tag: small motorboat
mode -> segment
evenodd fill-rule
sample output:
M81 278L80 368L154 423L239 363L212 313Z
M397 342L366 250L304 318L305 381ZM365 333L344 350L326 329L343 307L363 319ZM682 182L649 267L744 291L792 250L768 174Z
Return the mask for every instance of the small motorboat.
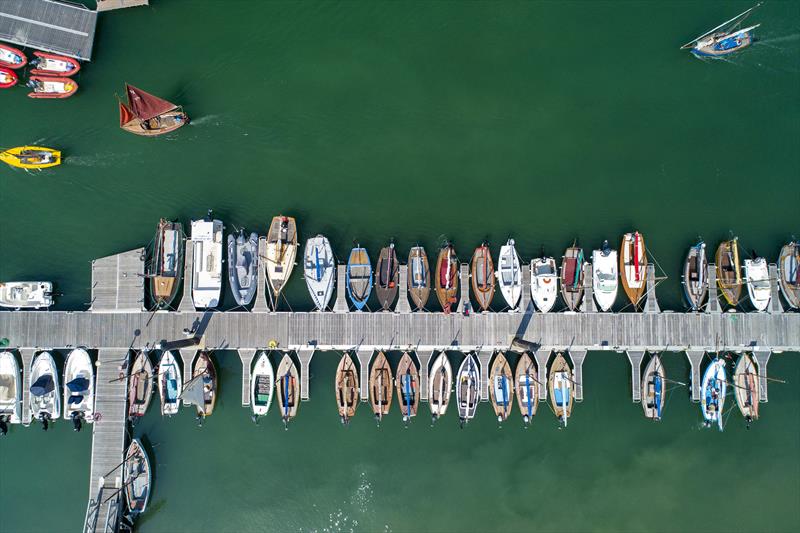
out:
M436 293L441 306L445 313L450 313L452 305L457 302L459 275L459 265L455 250L451 243L447 243L442 247L438 256L436 268L435 281Z
M738 236L732 239L721 243L716 252L717 284L725 300L732 306L737 306L741 297L742 285L741 271L738 247Z
M143 446L139 439L133 439L126 452L123 468L123 483L129 516L134 518L145 511L149 499L151 484L151 469L149 459Z
M266 416L272 401L275 389L275 377L272 365L267 352L261 352L255 364L251 374L250 393L251 406L253 413L254 421L260 416Z
M750 423L759 418L760 385L759 374L756 366L751 355L743 352L739 357L736 364L734 372L733 381L735 396L738 406L749 428Z
M551 366L548 382L550 397L552 404L553 410L558 419L561 426L567 427L568 418L570 417L574 401L572 371L567 361L561 352L559 352ZM616 267L616 260L614 264Z
M80 64L77 59L39 51L34 51L32 55L37 56L29 63L33 68L29 74L40 76L51 76L70 77L77 73L80 69Z
M539 385L537 378L537 369L536 364L528 354L524 353L517 364L515 382L518 405L523 418L523 422L526 427L530 424L538 409Z
M54 359L49 352L42 352L34 359L31 369L29 383L31 419L41 421L44 431L48 429L49 422L57 420L60 416L61 410L61 404L57 370Z
M446 353L443 350L434 361L433 365L430 371L428 383L428 400L431 411L433 425L440 417L445 415L450 399L452 384L452 368Z
M682 281L684 295L691 311L698 311L704 303L707 296L708 290L707 268L708 264L706 253L706 247L705 242L701 241L690 247L684 262Z
M642 386L641 401L644 412L646 418L656 421L660 421L665 402L665 382L666 378L663 366L659 355L653 354L644 371L642 378Z
M142 136L153 137L171 132L189 123L190 119L180 106L155 96L133 86L126 84L127 105L119 100L120 127L125 131Z
M725 369L725 362L717 356L710 363L707 367L702 378L701 391L701 410L704 420L704 426L709 428L713 424L717 425L721 432L723 429L723 413L727 384L727 379Z
M555 259L551 257L543 257L532 260L530 265L531 275L531 295L534 303L540 312L547 313L552 309L556 301L558 293L558 277Z
M191 221L191 238L193 242L193 260L192 297L195 307L201 309L214 308L218 306L220 301L222 282L222 268L223 252L222 248L223 224L220 220L212 219L211 210L205 218Z
M491 304L495 290L495 272L490 250L487 244L483 243L482 245L476 248L471 261L471 278L473 293L482 311L487 311Z
M501 351L495 357L494 361L490 369L490 384L489 391L490 397L499 425L508 418L512 411L514 387L512 371L505 356Z
M67 358L64 369L64 411L63 416L65 420L72 420L74 431L80 431L83 422L93 422L95 386L94 381L94 368L90 357L86 350L78 348L71 351Z
M359 385L358 372L352 359L348 353L344 353L338 365L335 377L335 389L337 405L340 418L343 425L348 425L350 420L355 414L359 398Z
M53 287L51 282L6 282L0 283L0 307L16 309L37 309L50 307L53 303L52 292Z
M13 70L4 67L0 67L0 89L9 88L15 86L18 82L18 78L16 74Z
M380 304L383 310L390 310L398 294L399 272L399 267L394 242L387 247L382 248L380 252L376 268L375 290Z
M229 281L234 298L239 306L246 306L251 303L255 295L258 283L258 235L254 232L250 233L249 237L245 237L244 230L240 229L238 235L229 235L227 241Z
M57 150L45 147L33 146L20 146L0 152L0 160L13 167L34 170L49 168L60 165L62 161L61 152Z
M768 266L766 260L762 257L758 257L754 259L745 259L744 264L745 279L747 284L749 298L756 310L761 312L766 311L771 299L771 283L769 277Z
M758 28L760 24L753 25L745 28L741 28L744 21L763 2L759 2L755 6L684 44L680 49L689 49L694 56L700 58L720 58L741 50L754 42L753 30Z
M19 424L21 421L22 397L21 377L20 370L17 360L13 353L6 351L0 352L0 435L5 435L7 431L7 424Z
M369 378L370 398L373 413L379 425L384 416L388 415L391 404L393 389L393 379L390 365L384 353L381 350L377 355L371 369Z
M307 240L304 253L304 275L308 290L317 309L323 312L326 308L332 296L336 275L336 263L331 246L327 238L320 234Z
M420 246L411 247L408 260L408 290L414 304L418 310L424 309L429 297L430 291L430 275L428 258L424 248Z
M480 371L474 354L470 353L462 362L459 368L456 380L456 400L461 428L474 417L480 398Z
M0 43L0 66L12 69L18 69L24 67L27 63L27 58L23 52L18 49L3 43Z
M147 351L139 351L134 359L130 368L130 372L128 384L128 417L132 424L145 415L152 399L152 394L154 390L154 382L153 367L149 355Z
M617 251L610 248L607 240L605 240L601 249L593 251L592 259L593 265L593 289L595 300L602 311L609 311L613 306L616 299L618 288Z
M277 305L278 297L289 279L295 263L298 238L295 218L280 215L273 218L267 236L265 265L268 282L272 290Z
M181 395L184 404L191 404L195 405L198 419L202 419L213 414L217 395L218 379L216 369L210 357L209 353L201 351L194 362L193 375L192 379L187 382Z
M562 258L561 271L561 294L570 312L579 310L584 291L584 256L583 249L574 245L567 248Z
M411 356L406 351L403 355L398 366L395 381L397 392L398 400L404 423L407 426L412 417L416 417L419 403L419 377L417 368Z
M619 257L619 268L621 276L623 289L634 307L638 307L646 288L646 273L647 259L645 245L642 235L637 231L633 233L626 233L623 237Z
M300 398L300 383L297 368L289 354L285 354L278 367L276 384L277 394L277 399L280 409L280 414L285 426L288 431L288 423L296 416Z
M29 98L36 98L59 99L70 97L78 90L78 84L70 78L64 77L36 76L30 76L26 85L33 90L28 95Z
M778 264L778 269L779 287L786 301L791 308L800 308L800 241L792 241L781 248Z
M371 264L366 249L356 245L351 251L347 264L346 277L347 293L356 310L362 310L365 306L369 298L371 292L373 277Z
M182 371L172 352L168 351L163 353L158 366L158 385L161 403L161 415L171 416L177 413L181 403L180 395L182 390Z
M182 224L162 218L159 222L154 240L153 254L149 264L148 275L151 298L157 309L164 309L169 307L174 300L180 288L183 271L184 248Z
M522 277L520 259L515 248L515 243L514 239L508 239L507 243L501 247L498 262L498 268L495 274L502 294L511 311L516 311L521 297L522 287Z

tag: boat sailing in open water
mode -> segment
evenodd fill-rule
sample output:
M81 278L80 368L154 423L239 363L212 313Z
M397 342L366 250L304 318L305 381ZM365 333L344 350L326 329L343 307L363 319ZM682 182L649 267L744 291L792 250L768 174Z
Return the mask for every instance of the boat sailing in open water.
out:
M756 8L763 4L759 3L753 7L684 44L680 49L691 49L691 53L697 57L702 58L709 57L714 58L726 56L747 47L755 41L752 31L760 26L760 24L742 28L742 24Z
M376 270L375 290L380 304L383 310L390 310L398 294L399 274L399 267L394 242L387 247L382 248L380 252Z
M247 237L242 228L237 235L229 235L227 240L229 281L233 295L238 305L243 306L249 305L254 298L258 282L258 235L253 232Z
M133 86L126 84L126 90L128 105L119 100L120 126L123 130L142 136L156 136L171 132L189 123L189 118L180 106L155 96Z

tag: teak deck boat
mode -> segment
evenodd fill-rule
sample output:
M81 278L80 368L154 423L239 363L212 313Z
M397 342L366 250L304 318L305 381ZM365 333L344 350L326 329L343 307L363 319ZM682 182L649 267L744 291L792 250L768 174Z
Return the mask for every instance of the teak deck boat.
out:
M437 261L435 279L435 284L437 297L442 308L445 313L449 313L453 304L457 302L459 270L459 266L458 261L454 247L449 243L441 248Z
M515 376L515 382L518 405L523 418L524 425L528 427L536 413L538 408L539 388L539 383L537 379L537 368L535 363L527 353L523 353L517 364Z
M154 390L154 383L153 366L151 362L147 351L139 351L136 355L130 368L128 387L128 417L132 424L145 415L152 399L152 394Z
M407 426L411 418L416 416L418 410L419 400L419 377L417 368L411 356L406 351L403 355L398 366L395 381L399 405L403 419L404 424Z
M574 401L572 371L562 353L559 352L551 366L548 382L550 397L554 413L563 427L567 426L568 418L570 417Z
M155 96L131 85L126 84L126 92L128 105L119 100L120 127L127 132L142 136L153 137L171 132L189 123L190 119L180 106Z
M379 425L384 416L388 415L391 405L393 386L392 387L393 380L391 368L387 359L382 350L376 356L371 369L369 379L370 401L373 413Z
M425 308L430 294L430 274L428 258L424 248L420 246L411 247L408 260L408 274L407 281L409 294L417 310L421 310Z
M666 378L662 362L660 358L657 354L653 354L644 371L641 383L642 383L641 403L644 411L645 417L660 422L665 402L665 382Z
M347 292L356 310L360 310L364 308L369 298L371 292L373 277L371 264L366 249L356 245L351 251L348 261L346 272L346 278Z
M359 388L358 372L349 354L345 353L340 360L335 377L335 389L337 405L340 418L343 425L347 425L349 421L355 414L359 398Z
M561 284L561 295L570 311L577 311L579 310L584 291L584 256L583 249L574 245L567 248L562 259L560 274Z
M742 285L741 270L738 247L738 237L732 239L721 243L716 252L717 284L725 300L732 306L737 306L741 297Z
M781 248L778 264L778 269L779 287L786 301L791 308L800 308L800 242L796 241L792 241Z
M482 311L487 311L491 304L495 290L495 272L490 250L487 244L485 243L475 249L471 263L471 282L474 295Z
M251 376L250 393L251 405L254 417L262 416L266 415L271 404L275 390L275 377L272 365L266 352L261 352L253 368Z
M276 301L276 307L278 297L289 279L295 263L298 237L295 218L280 215L273 218L267 236L265 265L268 282Z
M207 352L200 352L194 363L193 380L201 384L202 390L202 401L198 402L194 401L198 416L205 417L212 415L216 403L218 382L217 372L212 360ZM185 389L189 389L190 385L188 382Z
M394 242L387 247L382 248L379 255L376 271L375 289L380 305L383 310L390 310L397 297L399 280L399 267Z
M434 361L429 375L428 392L428 400L431 411L432 419L432 424L436 422L438 418L445 415L449 403L452 385L452 368L446 353L443 350Z
M704 303L708 292L708 283L707 272L708 262L706 254L706 247L705 242L701 241L690 247L684 262L682 280L682 284L685 298L691 311L698 311Z
M167 220L163 218L159 221L154 241L153 255L148 266L149 270L148 274L151 297L157 309L169 307L174 300L180 287L183 274L183 263L184 255L183 232L181 223Z
M635 308L638 307L645 290L646 284L645 280L647 260L645 245L642 235L638 231L633 233L626 233L623 237L619 257L619 268L624 291Z
M509 364L505 356L502 352L498 352L491 367L489 376L490 382L489 392L491 402L495 412L498 422L501 423L507 419L512 411L514 390L513 377Z

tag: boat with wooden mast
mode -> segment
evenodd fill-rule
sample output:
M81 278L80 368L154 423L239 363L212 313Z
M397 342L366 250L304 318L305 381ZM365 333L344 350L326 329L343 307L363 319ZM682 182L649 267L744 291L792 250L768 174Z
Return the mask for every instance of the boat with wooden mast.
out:
M252 370L250 388L250 397L253 420L257 423L257 417L266 415L273 400L275 389L275 375L267 352L262 351L257 360Z
M567 427L568 418L570 417L574 402L572 370L562 353L558 353L551 366L548 381L548 386L553 410L562 427Z
M395 381L397 392L398 400L404 424L407 427L412 417L416 416L418 410L419 400L419 377L417 368L409 353L405 352L402 357L398 366Z
M536 364L533 360L527 353L523 353L517 364L515 375L515 383L518 406L522 415L525 428L529 425L536 414L538 408L539 388L539 383L537 379L537 369Z
M684 262L682 278L682 283L684 295L691 311L698 311L704 303L708 292L708 283L707 272L708 262L706 254L706 247L705 242L701 241L690 247Z
M736 52L748 46L754 42L753 30L761 25L757 24L741 29L743 23L755 9L763 4L759 3L735 17L704 33L681 46L681 49L691 49L691 53L697 57L702 58L708 57L715 58L722 57Z
M458 259L454 248L452 244L448 242L440 250L437 261L435 279L436 294L443 311L447 314L451 312L452 305L457 302L459 270Z
M290 278L295 262L298 238L295 218L280 215L273 218L267 235L265 265L268 282L275 299L275 306L277 307L279 295Z
M182 373L180 368L173 353L169 351L164 351L160 359L158 366L158 385L161 404L161 412L162 416L170 416L177 413L181 403L181 393L183 386Z
M146 510L152 486L152 475L150 462L144 447L139 439L133 439L126 452L123 467L123 484L128 517L133 520L137 516Z
M130 368L128 387L128 418L133 426L142 417L145 415L152 399L152 394L154 390L154 380L153 367L147 351L142 350L138 352Z
M183 274L184 247L182 223L160 218L154 240L154 244L152 256L148 266L149 285L151 297L156 309L163 309L169 307L174 300L180 287Z
M304 274L308 290L316 307L320 311L325 311L332 295L335 282L336 268L336 261L328 239L320 234L307 240L304 255Z
M442 416L446 413L451 393L452 383L452 368L446 352L442 351L434 361L429 376L429 381L428 400L431 411L432 419L432 425Z
M204 418L212 414L216 403L218 382L216 369L212 361L208 352L201 351L194 363L193 378L186 386L185 390L189 389L191 381L196 381L201 384L202 396L202 402L193 401L196 408L198 418Z
M732 306L737 306L741 297L742 287L741 269L738 246L738 237L734 237L733 239L722 242L719 246L716 252L717 284L725 300Z
M510 366L503 352L498 352L494 360L490 369L490 385L489 389L490 399L497 419L499 425L508 418L512 411L514 390L513 377Z
M474 418L480 397L480 373L475 355L470 352L462 362L459 368L456 380L456 400L460 423L462 429L468 421Z
M660 421L665 402L665 395L664 391L666 378L662 362L658 354L653 354L644 371L642 379L643 388L641 396L641 402L644 412L646 418L656 421Z
M120 127L125 131L138 135L152 137L172 132L189 123L190 119L180 106L155 96L131 85L126 84L127 105L118 99L120 118Z
M390 310L397 297L399 281L399 265L393 241L389 246L382 248L380 252L377 264L377 274L375 282L376 295L383 310Z
M506 244L501 247L498 260L498 267L496 274L501 293L512 312L517 310L520 301L522 289L522 276L520 259L515 247L515 243L514 239L508 239Z
M790 307L795 309L800 308L800 241L793 240L782 247L779 255L778 268L779 287L787 303Z
M278 366L276 386L277 398L280 410L281 417L284 423L285 429L288 430L289 422L296 416L299 403L299 377L297 368L290 355L286 353Z
M638 231L631 233L627 233L623 236L619 256L619 267L623 289L634 307L638 307L645 290L645 275L647 263L646 251L643 237Z
M487 244L483 243L482 245L476 248L472 258L471 267L471 282L474 295L482 311L487 311L491 304L495 290L495 272L490 250Z
M567 248L562 258L560 273L561 287L561 294L569 310L574 312L579 310L584 291L584 262L585 262L583 249L574 244Z
M752 421L759 419L760 386L759 373L751 355L747 353L742 353L739 357L735 367L733 379L733 385L735 389L735 397L739 408L746 421L748 429Z
M430 292L430 277L429 262L425 250L422 246L413 246L409 252L408 265L408 275L407 279L408 291L417 310L423 310L429 298Z
M359 389L358 372L349 354L344 352L338 365L335 377L335 389L337 405L340 418L343 425L347 426L350 420L355 414L359 398Z
M373 363L369 378L370 397L370 401L375 418L379 426L383 417L388 415L391 405L393 389L393 380L391 367L384 353L379 351Z

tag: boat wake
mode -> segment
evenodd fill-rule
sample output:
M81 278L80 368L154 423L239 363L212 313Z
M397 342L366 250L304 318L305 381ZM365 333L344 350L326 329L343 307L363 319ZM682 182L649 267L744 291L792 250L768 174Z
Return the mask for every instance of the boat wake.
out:
M216 114L212 114L210 115L205 115L198 118L192 118L188 126L200 126L210 124L214 126L218 126L223 125L219 119L224 115Z
M765 39L760 39L754 44L774 46L776 48L781 48L773 45L781 43L791 42L800 40L800 33L796 33L790 35Z
M85 167L92 167L105 168L117 165L120 159L114 154L94 154L92 155L84 155L72 156L68 155L64 157L63 164L67 165Z

